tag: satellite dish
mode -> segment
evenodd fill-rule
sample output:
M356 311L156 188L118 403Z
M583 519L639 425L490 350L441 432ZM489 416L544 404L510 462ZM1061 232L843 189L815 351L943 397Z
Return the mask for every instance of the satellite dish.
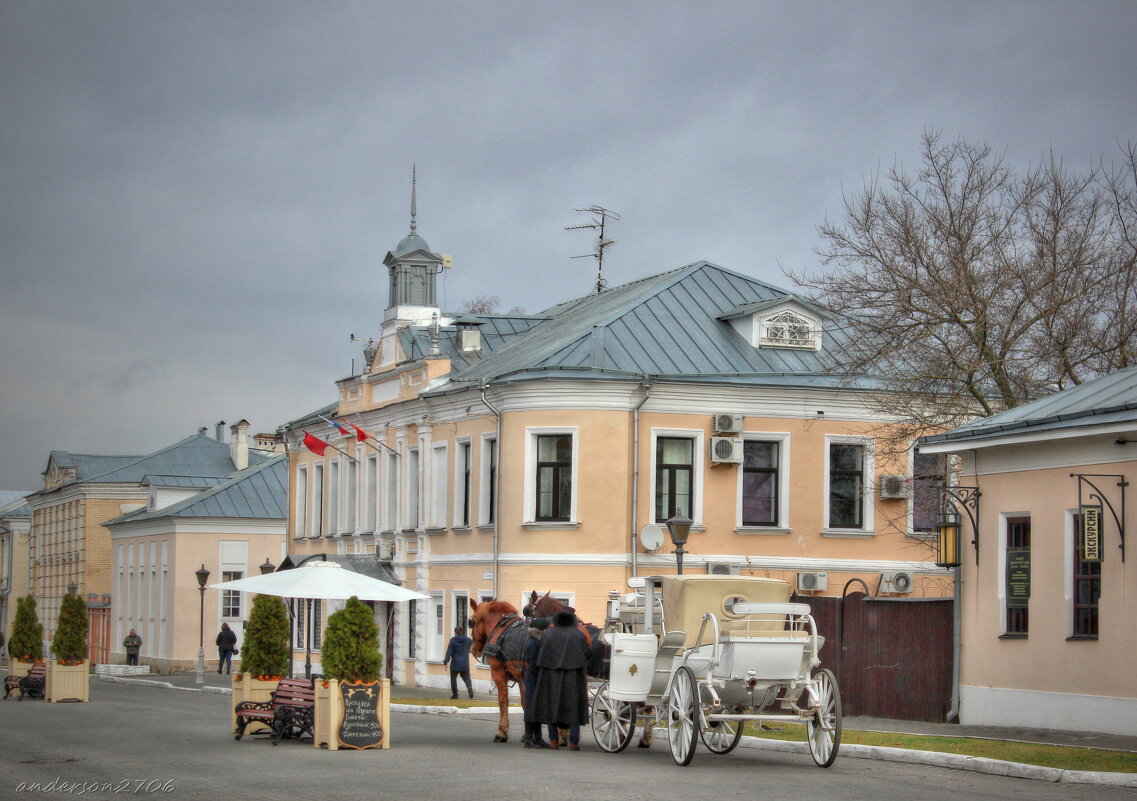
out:
M655 524L647 524L642 529L639 534L640 543L645 550L655 552L662 546L664 539L662 527Z

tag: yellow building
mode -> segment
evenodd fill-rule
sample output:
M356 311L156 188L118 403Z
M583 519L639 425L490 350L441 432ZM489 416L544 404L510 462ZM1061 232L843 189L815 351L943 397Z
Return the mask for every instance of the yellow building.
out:
M0 634L3 638L3 645L0 649L0 653L5 653L11 634L17 599L28 594L29 579L28 574L28 543L31 513L24 492L0 493Z
M433 283L444 262L416 232L413 202L411 231L387 257L390 299L377 337L366 344L364 371L339 381L336 403L284 427L290 455L290 554L377 553L409 587L432 596L430 600L395 607L388 666L396 681L448 687L441 661L451 630L465 622L470 600L498 597L522 607L532 590L564 598L586 620L601 622L609 590L625 590L629 576L674 572L678 566L665 522L680 513L694 520L683 563L687 572L735 572L788 579L804 591L840 593L847 582L860 578L871 591L947 595L951 585L927 544L934 521L923 519L925 481L912 482L911 456L889 462L873 437L883 423L864 401L872 382L850 387L826 374L826 359L839 358L841 334L811 302L747 276L703 261L559 304L537 315L451 315L437 308Z

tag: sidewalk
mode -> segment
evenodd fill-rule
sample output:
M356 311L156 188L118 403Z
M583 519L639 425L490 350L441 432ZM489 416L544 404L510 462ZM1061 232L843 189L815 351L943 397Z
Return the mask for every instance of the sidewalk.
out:
M987 739L1137 752L1137 737L1097 733L1014 727L968 726L949 723L934 723L855 716L846 716L842 724L845 729L925 735ZM164 685L191 690L201 689L206 692L227 693L231 687L230 676L207 672L204 677L204 686L199 688L195 681L195 673L162 675L109 677L102 680ZM450 691L443 689L397 685L392 687L392 701L398 704L401 699L449 699ZM489 693L475 693L474 700L496 703L496 695ZM467 697L461 687L461 697Z

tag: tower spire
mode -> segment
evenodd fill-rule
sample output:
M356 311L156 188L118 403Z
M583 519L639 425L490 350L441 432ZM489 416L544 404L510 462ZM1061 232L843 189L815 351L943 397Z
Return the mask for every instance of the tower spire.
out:
M417 172L417 164L413 162L412 169L412 182L411 211L410 235L416 234L417 223L416 222L417 209L416 194Z

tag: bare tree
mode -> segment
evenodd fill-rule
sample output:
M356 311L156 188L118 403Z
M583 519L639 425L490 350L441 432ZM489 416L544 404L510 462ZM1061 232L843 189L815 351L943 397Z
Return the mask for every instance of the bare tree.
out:
M500 298L496 296L480 294L473 298L464 302L458 311L463 313L478 314L496 314L500 304ZM524 315L525 312L523 308L515 306L506 313L510 315Z
M846 201L841 222L826 220L819 230L825 245L817 251L826 269L815 275L787 273L843 322L844 345L836 369L852 376L876 375L886 391L875 396L883 412L909 425L903 437L955 425L1019 405L1053 391L1135 363L1137 339L1137 201L1137 150L1129 146L1123 169L1109 170L1099 163L1082 174L1070 172L1054 154L1019 177L988 145L964 142L943 143L938 132L924 132L920 168L914 176L897 166Z

